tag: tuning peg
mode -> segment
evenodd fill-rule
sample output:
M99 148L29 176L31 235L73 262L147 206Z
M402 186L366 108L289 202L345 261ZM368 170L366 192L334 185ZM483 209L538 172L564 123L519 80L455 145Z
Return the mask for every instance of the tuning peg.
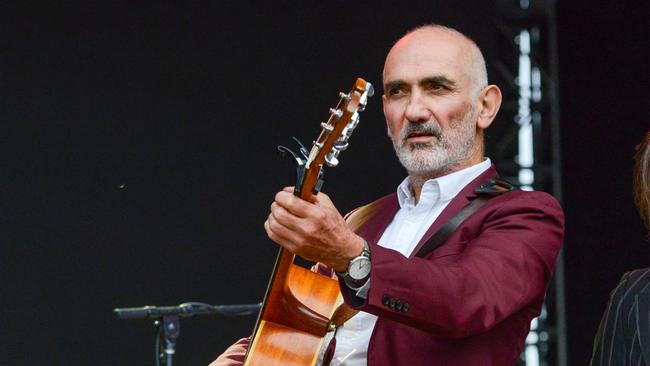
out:
M339 98L342 99L348 100L350 99L350 95L342 92L339 92Z
M350 138L353 132L354 128L353 126L349 125L347 125L343 130L341 136L342 134L342 139L346 141Z
M321 128L329 133L331 133L333 131L334 127L331 125L325 122L321 122Z
M335 148L340 151L346 150L348 148L349 144L346 138L345 140L339 139L333 143L334 148Z
M373 96L374 94L374 88L370 82L366 83L366 87L365 90L360 99L358 111L364 111L367 103L368 98Z
M359 116L357 112L355 112L355 113L352 117L352 119L348 123L343 130L341 134L344 138L347 141L352 134L354 130L357 126L359 122Z
M366 93L368 97L372 97L374 94L374 88L372 84L368 82L366 84L365 93Z
M339 155L340 151L335 148L333 148L329 154L325 157L325 161L328 166L331 167L336 167L339 163L339 161L337 157Z
M355 112L352 116L349 123L348 122L348 127L353 130L353 128L354 130L359 123L360 117L360 116L357 110Z
M330 108L329 112L331 113L329 114L336 116L338 118L339 118L343 115L343 111L342 111L338 109Z

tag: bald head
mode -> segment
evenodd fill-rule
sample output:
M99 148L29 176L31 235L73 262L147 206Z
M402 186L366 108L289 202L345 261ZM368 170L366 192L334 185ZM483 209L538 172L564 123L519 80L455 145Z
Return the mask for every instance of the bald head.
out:
M455 30L437 25L429 25L417 29L402 37L391 49L386 58L383 74L384 93L382 99L388 131L400 160L413 179L428 179L462 169L478 163L483 160L483 131L490 126L500 107L501 93L497 85L487 85L485 63L480 51L474 42Z
M397 41L388 53L384 67L383 79L386 81L386 66L395 56L399 52L412 47L431 48L439 52L448 52L452 53L456 61L461 63L461 69L468 82L470 94L474 97L478 96L481 90L488 85L486 65L484 58L479 48L474 41L458 31L454 29L440 25L433 24L431 25L425 25L414 29Z

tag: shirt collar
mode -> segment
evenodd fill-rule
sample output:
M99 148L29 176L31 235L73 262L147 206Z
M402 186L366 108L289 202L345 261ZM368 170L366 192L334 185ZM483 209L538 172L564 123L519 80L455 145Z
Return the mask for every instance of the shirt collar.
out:
M427 180L423 186L422 193L429 191L438 192L440 202L447 202L454 198L464 187L481 174L491 167L491 162L489 158L485 158L482 162L452 173L433 179ZM397 189L398 201L401 208L409 202L413 202L414 198L412 194L410 177L406 177L400 184Z

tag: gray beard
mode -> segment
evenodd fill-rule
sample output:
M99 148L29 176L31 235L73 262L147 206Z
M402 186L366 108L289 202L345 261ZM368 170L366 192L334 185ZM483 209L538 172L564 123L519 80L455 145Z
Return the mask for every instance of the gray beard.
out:
M422 123L410 123L403 128L398 139L392 138L393 144L397 157L406 170L412 175L435 175L446 174L467 159L475 143L476 133L475 126L473 122L474 114L474 107L456 124L444 133L437 122L433 121ZM406 138L413 133L431 133L434 137L434 141L427 143L407 143Z

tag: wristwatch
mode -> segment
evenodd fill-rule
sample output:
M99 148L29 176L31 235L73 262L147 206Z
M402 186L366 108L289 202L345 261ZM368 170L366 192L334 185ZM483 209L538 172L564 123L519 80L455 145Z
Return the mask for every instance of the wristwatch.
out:
M369 247L367 241L364 240L364 247L362 252L359 256L355 257L350 261L346 272L336 272L337 276L344 279L344 280L351 288L356 289L360 288L364 284L366 279L369 277L371 269L371 259Z

